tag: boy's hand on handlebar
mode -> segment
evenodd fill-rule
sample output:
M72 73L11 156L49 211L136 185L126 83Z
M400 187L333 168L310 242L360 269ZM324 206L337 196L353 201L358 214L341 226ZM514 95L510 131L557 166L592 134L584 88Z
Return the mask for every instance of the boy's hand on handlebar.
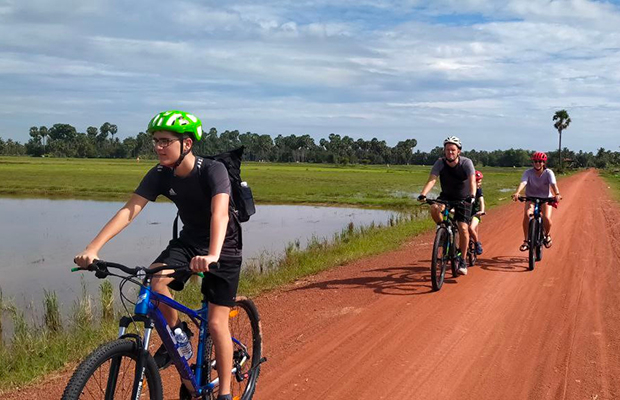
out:
M426 200L426 196L422 194L420 194L417 198L417 200L421 202L425 202Z
M75 256L73 261L76 264L82 269L85 269L96 260L100 259L96 252L87 250L84 250L84 251Z
M557 195L556 193L555 200L557 202L559 202L562 198L562 196L558 193Z
M516 201L514 202L518 201L519 193L513 193L511 197L512 197L513 201Z
M193 258L190 262L190 269L195 272L205 272L209 271L209 265L213 263L217 263L219 258L211 255L205 256L197 256Z

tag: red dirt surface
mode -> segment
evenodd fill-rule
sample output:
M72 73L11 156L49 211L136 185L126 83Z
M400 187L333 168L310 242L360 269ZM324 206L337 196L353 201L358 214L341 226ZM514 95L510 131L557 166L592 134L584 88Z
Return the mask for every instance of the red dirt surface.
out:
M485 251L468 275L454 279L448 273L442 291L432 293L429 269L433 232L417 237L397 251L358 261L317 275L255 299L262 317L264 352L269 361L263 364L255 399L587 399L620 399L620 210L610 198L607 187L593 170L562 179L560 186L564 199L554 214L553 247L545 251L534 271L527 271L527 254L517 250L522 241L522 203L492 209L479 227ZM68 378L68 373L61 373L41 384L4 396L8 399L39 398L59 398ZM169 368L164 378L167 399L177 398L179 380Z

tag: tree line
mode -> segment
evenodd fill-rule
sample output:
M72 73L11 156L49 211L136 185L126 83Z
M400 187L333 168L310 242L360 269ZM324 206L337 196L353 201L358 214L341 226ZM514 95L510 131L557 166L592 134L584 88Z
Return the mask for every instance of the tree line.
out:
M333 133L317 142L309 135L279 135L274 138L267 134L260 135L252 132L241 133L237 130L220 132L212 127L194 147L195 154L212 155L245 145L245 159L251 161L359 164L432 165L442 154L442 146L426 151L414 150L418 142L413 138L401 141L391 147L385 141L374 138L370 140L358 139ZM90 125L85 132L79 132L70 124L56 124L51 127L31 127L29 131L30 139L24 144L9 139L5 141L0 136L0 155L20 155L57 157L94 158L156 158L149 133L142 132L121 140L115 136L119 130L116 125L106 122L98 128ZM463 155L470 158L478 166L491 166L516 167L529 166L532 151L523 149L493 150L464 150ZM620 152L614 152L601 148L596 152L575 152L565 148L561 150L563 164L568 167L590 167L605 168L620 165ZM549 153L549 165L553 167L559 165L560 148Z

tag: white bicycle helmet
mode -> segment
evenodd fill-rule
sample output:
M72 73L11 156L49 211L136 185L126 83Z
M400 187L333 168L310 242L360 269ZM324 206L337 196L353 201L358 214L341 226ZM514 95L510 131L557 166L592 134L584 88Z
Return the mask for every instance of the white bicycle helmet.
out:
M454 136L450 136L446 138L443 143L444 147L445 147L446 144L452 144L456 145L459 149L462 149L462 145L460 140L458 137Z

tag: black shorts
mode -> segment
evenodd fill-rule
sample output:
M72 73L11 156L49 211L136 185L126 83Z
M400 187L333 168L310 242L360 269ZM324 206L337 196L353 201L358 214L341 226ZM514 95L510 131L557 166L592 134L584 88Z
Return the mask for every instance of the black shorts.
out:
M454 215L454 220L458 222L463 222L468 224L471 222L472 214L472 204L467 201L461 201L456 203L454 207L455 212ZM440 195L439 199L446 201L459 201L459 200L443 198Z
M235 306L235 300L237 292L242 261L242 256L222 255L219 260L219 268L204 273L201 290L207 301L213 304L231 307ZM184 265L188 265L192 258L199 255L207 255L207 249L199 249L191 246L179 239L174 239L169 242L168 247L157 257L154 263L162 263L175 266ZM168 286L172 289L178 291L183 289L191 274L179 274Z

